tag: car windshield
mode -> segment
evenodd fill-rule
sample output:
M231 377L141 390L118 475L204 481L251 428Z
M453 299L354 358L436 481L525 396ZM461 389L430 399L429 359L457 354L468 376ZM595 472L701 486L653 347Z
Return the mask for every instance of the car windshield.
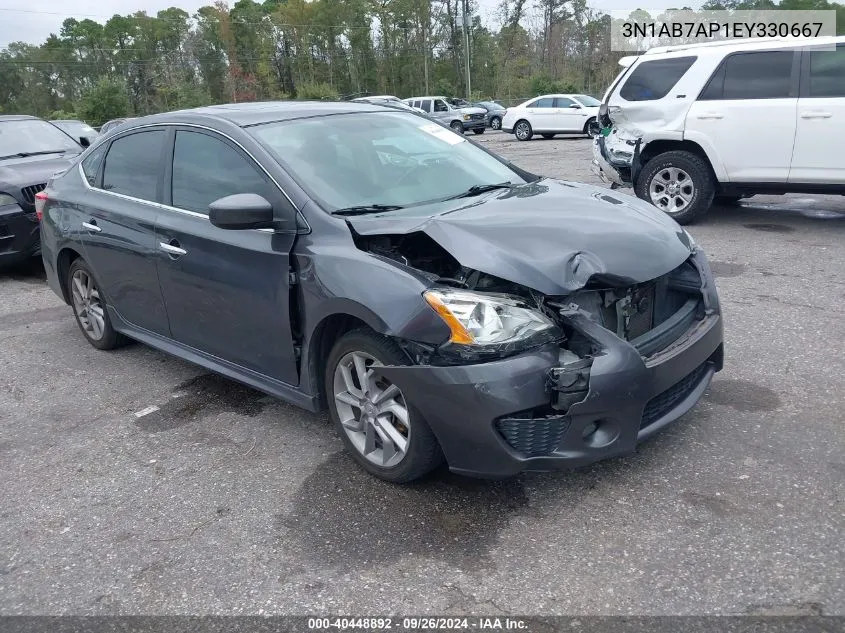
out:
M35 119L17 119L13 120L0 121L0 156L15 156L19 154L52 153L60 153L68 151L80 152L81 148L72 138L46 121Z
M600 101L590 96L584 95L575 95L574 98L576 100L586 107L598 107L602 104Z
M329 211L361 206L382 205L405 207L441 200L461 194L473 186L507 182L516 184L526 182L516 172L460 135L436 123L429 123L417 116L399 112L359 113L264 124L247 128L248 132L264 145L310 195Z

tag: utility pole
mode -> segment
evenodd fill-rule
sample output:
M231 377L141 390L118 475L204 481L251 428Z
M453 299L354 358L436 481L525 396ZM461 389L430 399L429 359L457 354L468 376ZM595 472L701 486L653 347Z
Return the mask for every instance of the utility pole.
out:
M469 38L467 11L467 7L469 0L462 0L462 18L464 41L465 67L466 79L466 89L467 93L466 97L467 101L471 101L471 82L470 61Z

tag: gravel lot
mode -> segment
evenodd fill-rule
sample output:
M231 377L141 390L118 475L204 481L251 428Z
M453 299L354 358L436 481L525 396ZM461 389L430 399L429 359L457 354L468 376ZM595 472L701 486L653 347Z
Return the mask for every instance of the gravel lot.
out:
M138 344L108 354L91 348L78 331L69 309L47 288L39 271L0 273L0 614L350 613L371 614L727 614L750 613L845 614L844 416L845 332L845 198L788 196L752 199L737 207L718 209L689 231L711 256L726 319L726 366L695 410L633 455L574 472L525 476L502 482L471 481L442 472L416 486L391 487L363 474L346 456L326 416L307 413ZM519 143L510 135L489 132L478 139L523 167L551 176L590 181L588 141L562 138ZM153 405L161 410L139 419L133 414Z

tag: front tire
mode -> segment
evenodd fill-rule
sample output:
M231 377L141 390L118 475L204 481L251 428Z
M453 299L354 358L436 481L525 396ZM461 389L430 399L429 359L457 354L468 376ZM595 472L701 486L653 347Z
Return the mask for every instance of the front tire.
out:
M464 130L463 125L460 121L454 121L450 123L450 128L455 132L462 135L464 134Z
M501 128L501 118L499 117L492 117L490 123L490 127L495 130L500 130Z
M687 151L669 151L655 157L644 166L635 185L636 196L649 202L666 213L680 224L690 224L705 214L712 204L715 192L715 181L708 163L697 155Z
M359 329L346 334L339 339L329 355L325 375L325 388L331 417L346 447L360 466L377 477L393 483L405 483L423 476L441 464L443 456L436 439L419 411L408 402L399 388L386 379L376 379L371 368L375 365L408 365L407 357L393 340L366 329Z
M85 337L91 345L100 350L110 350L121 346L127 343L128 339L114 330L106 307L106 303L100 287L88 265L83 259L77 258L71 265L68 272L66 282L67 291L77 324Z
M514 133L517 139L521 141L529 141L533 136L533 130L529 122L525 120L520 120L515 124L514 129Z

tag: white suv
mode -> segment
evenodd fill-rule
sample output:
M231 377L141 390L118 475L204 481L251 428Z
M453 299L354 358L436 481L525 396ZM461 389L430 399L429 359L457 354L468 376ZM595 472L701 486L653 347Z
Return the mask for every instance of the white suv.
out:
M653 203L682 224L689 223L706 212L715 198L728 201L756 194L811 193L845 194L845 36L807 40L744 40L651 49L638 57L622 58L623 69L605 95L599 118L603 129L593 146L593 169L605 180L616 185L633 186L637 196Z

